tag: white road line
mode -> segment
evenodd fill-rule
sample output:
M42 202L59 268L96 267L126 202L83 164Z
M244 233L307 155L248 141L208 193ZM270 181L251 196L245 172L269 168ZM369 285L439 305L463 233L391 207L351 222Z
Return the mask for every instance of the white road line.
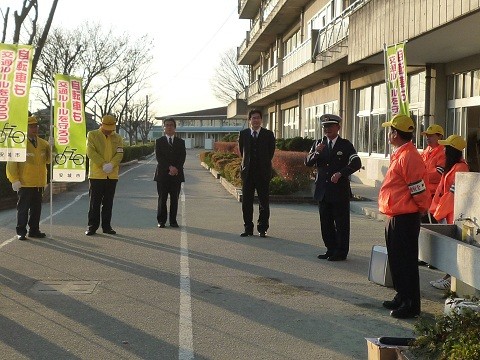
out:
M183 183L182 184L181 189L182 217L181 238L180 261L180 298L179 321L179 360L194 360L193 341L192 311L191 306L190 277L189 268L188 245L187 232L185 229L186 224L185 211L185 197Z

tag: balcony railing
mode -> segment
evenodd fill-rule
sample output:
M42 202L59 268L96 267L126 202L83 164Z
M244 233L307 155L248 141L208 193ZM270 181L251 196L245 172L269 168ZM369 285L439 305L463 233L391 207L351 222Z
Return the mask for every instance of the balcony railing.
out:
M263 20L265 21L275 8L276 6L279 2L279 0L268 0L265 5L263 12Z
M303 43L293 51L284 57L283 62L283 76L284 76L293 71L297 69L307 62L311 62L311 37Z
M259 31L261 27L261 23L260 18L256 18L258 19L253 23L251 28L250 31L250 39L253 39L255 36Z
M349 24L349 17L339 17L329 24L323 29L320 32L318 36L312 56L315 59L317 55L328 50L337 44L348 36Z
M260 79L261 79L261 89L267 88L269 86L277 82L278 80L278 67L276 64L275 66L271 68L262 75Z
M247 89L247 99L254 95L258 94L259 90L259 82L260 81L256 80L250 84Z

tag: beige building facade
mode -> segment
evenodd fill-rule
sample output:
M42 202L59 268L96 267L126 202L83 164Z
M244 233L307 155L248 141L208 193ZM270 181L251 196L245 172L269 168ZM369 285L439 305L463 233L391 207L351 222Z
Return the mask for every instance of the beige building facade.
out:
M389 118L385 81L384 58L384 46L406 41L406 51L410 112L417 125L414 141L420 152L427 145L420 133L433 122L445 127L446 136L455 133L465 137L468 143L465 155L472 171L479 171L480 109L480 18L480 0L238 0L239 18L250 19L251 26L237 52L238 64L250 66L250 82L243 95L248 107L262 109L266 126L274 131L277 138L290 138L296 136L318 138L323 135L317 119L323 113L339 114L343 119L341 136L352 141L362 159L363 169L356 173L352 180L374 186L380 186L388 165L390 150L385 131L380 125ZM229 106L229 116L236 116L234 109L239 105L232 102Z

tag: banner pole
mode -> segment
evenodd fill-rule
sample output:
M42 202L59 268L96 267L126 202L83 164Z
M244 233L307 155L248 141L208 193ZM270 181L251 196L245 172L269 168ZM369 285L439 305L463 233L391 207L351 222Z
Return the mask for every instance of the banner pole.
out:
M54 145L53 140L54 142L53 133L53 120L54 112L53 108L54 100L54 93L53 86L51 86L51 90L50 111L50 132L49 136L50 136L49 140L50 152L50 233L52 236L53 222L53 149ZM51 75L51 79L53 79L53 72Z

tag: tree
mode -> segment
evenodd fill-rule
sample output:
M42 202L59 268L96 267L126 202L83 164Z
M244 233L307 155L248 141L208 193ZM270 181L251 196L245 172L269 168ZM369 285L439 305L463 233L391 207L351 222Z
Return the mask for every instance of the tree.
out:
M138 39L133 39L128 34L114 35L111 30L106 31L98 24L86 23L73 30L54 29L45 46L44 53L39 64L36 76L34 79L40 90L40 100L44 106L49 108L52 101L51 96L51 89L53 85L53 74L58 73L67 74L82 78L85 106L88 111L98 118L105 114L115 114L120 124L130 120L131 110L128 105L134 101L137 96L143 96L148 86L147 81L151 75L149 68L152 58L151 54L152 42L146 35ZM130 126L125 125L125 131L130 134Z
M37 32L39 29L38 23L37 25L39 7L38 0L23 0L21 11L14 11L13 17L14 19L14 27L12 41L15 44L19 44L21 40L23 45L35 45L34 55L32 63L32 77L35 71L48 36L58 2L58 0L53 0L47 21L39 37L37 37ZM4 43L7 41L7 32L9 28L10 12L10 7L8 7L4 10L0 9L0 12L2 16L3 24L1 42Z
M248 84L248 68L249 67L237 64L236 52L234 48L232 48L225 52L222 56L218 65L215 70L215 74L210 82L211 87L214 94L217 99L226 103L230 103L236 99L238 94L244 91Z

